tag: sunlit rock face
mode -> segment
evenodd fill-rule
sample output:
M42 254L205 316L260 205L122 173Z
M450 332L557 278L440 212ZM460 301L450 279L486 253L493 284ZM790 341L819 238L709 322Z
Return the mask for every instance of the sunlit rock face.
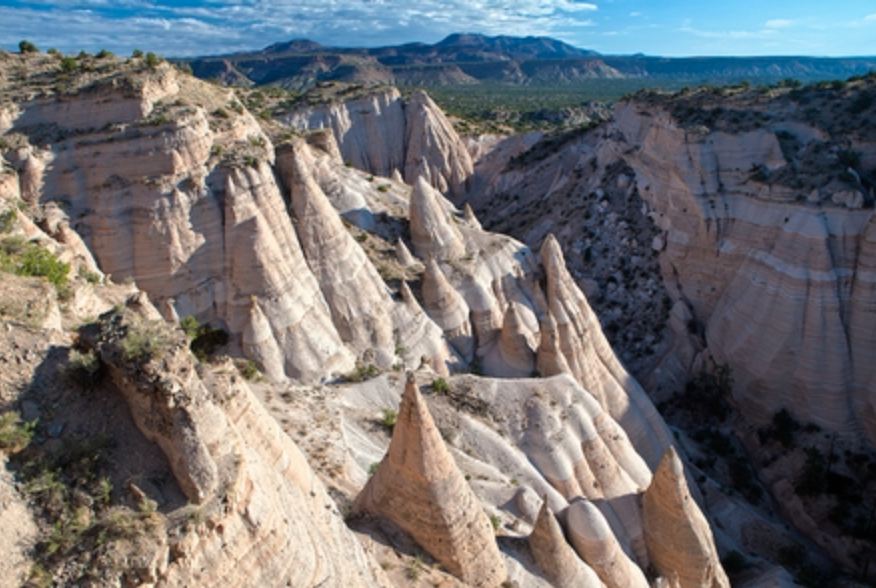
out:
M464 144L445 115L424 92L415 92L405 102L396 89L390 88L366 97L326 106L309 107L287 115L284 119L285 123L302 130L331 129L336 139L343 159L355 168L365 170L382 177L392 177L395 172L411 185L421 177L440 192L459 196L463 194L473 170L471 158Z
M640 146L623 157L635 171L639 188L666 240L661 259L665 281L672 294L690 306L694 320L703 325L708 351L717 363L728 363L733 371L735 396L745 414L763 422L784 407L802 421L811 421L835 431L866 430L871 439L876 439L876 417L870 400L875 393L872 362L863 358L873 346L873 297L876 278L871 264L875 221L872 208L861 208L843 195L845 188L835 182L805 195L789 186L764 182L758 174L779 173L791 166L777 139L793 133L804 146L825 140L816 127L780 122L768 127L732 133L719 131L692 133L661 108L647 113L644 105L631 101L618 107L615 127L625 143ZM865 153L873 152L873 145L857 145Z

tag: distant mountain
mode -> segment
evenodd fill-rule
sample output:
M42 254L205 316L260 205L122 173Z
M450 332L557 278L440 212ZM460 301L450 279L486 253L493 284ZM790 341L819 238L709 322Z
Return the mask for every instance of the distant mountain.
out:
M805 81L846 78L876 70L876 58L750 57L714 57L668 58L641 55L607 56L547 37L488 36L477 34L452 34L436 44L415 43L374 48L349 48L327 47L306 39L274 44L258 51L187 59L195 74L202 78L215 78L227 83L253 85L276 85L303 91L322 81L340 81L365 84L382 83L404 86L442 86L487 83L539 85L576 84L595 79L633 78L682 81L693 83L730 83L748 79L756 82L795 78Z

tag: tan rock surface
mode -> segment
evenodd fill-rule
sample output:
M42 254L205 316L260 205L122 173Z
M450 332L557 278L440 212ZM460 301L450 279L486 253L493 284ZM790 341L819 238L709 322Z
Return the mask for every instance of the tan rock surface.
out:
M156 543L156 552L142 572L154 585L167 587L235 585L248 586L388 586L381 570L369 560L299 450L257 400L241 379L220 369L201 380L183 334L160 322L148 322L128 310L104 317L101 325L85 334L90 345L96 346L143 433L162 448L177 481L189 499L198 504L188 516L194 523L191 532L172 534ZM160 351L134 357L124 341L143 328L163 347Z
M433 257L440 260L461 258L466 254L464 241L460 232L446 207L449 203L425 181L421 178L416 181L410 199L410 224L411 240L416 253L421 259L426 260Z
M411 184L424 176L439 192L458 196L462 195L466 188L466 183L473 171L472 161L467 150L449 121L426 93L419 90L410 96L406 105L406 151L404 177Z
M545 500L538 514L532 533L529 537L529 545L535 559L553 586L557 588L600 588L604 586L598 575L585 563L580 559L567 542L560 526Z
M387 454L356 500L353 509L354 514L368 513L388 518L411 535L417 542L453 574L472 586L498 586L506 579L506 571L500 557L489 520L446 448L413 377L409 376Z
M643 499L644 530L649 554L654 566L663 577L677 577L680 588L729 588L730 584L720 562L708 522L690 495L684 473L683 465L674 448L669 448L664 456Z
M646 588L648 583L643 573L622 549L603 515L593 504L586 500L577 500L570 505L568 515L568 532L571 543L581 558L592 567L608 588Z

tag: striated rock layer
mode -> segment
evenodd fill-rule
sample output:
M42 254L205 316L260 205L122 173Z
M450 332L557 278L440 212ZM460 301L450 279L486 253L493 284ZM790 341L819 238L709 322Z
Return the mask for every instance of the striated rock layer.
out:
M444 114L424 92L416 92L405 102L396 88L390 88L372 95L322 107L312 107L293 112L284 118L285 123L300 130L331 129L337 142L344 160L355 167L386 178L402 172L405 181L412 185L421 177L441 192L458 196L462 194L473 171L472 161L465 146Z
M777 121L766 127L732 133L721 131L692 133L666 111L627 101L618 107L615 126L620 140L639 147L623 157L635 171L639 189L666 241L660 258L665 281L673 297L685 301L704 330L708 351L718 364L728 363L733 373L735 397L746 416L763 422L785 407L800 421L811 421L835 431L852 431L861 425L876 441L876 420L869 401L876 393L871 362L864 357L873 344L872 294L876 278L869 261L873 247L874 210L843 204L843 186L823 178L824 187L802 195L790 185L762 181L767 174L780 174L799 164L788 160L824 145L826 138L817 127L776 114ZM778 136L796 138L797 151L783 150ZM873 145L857 145L869 158ZM606 159L610 146L603 146Z

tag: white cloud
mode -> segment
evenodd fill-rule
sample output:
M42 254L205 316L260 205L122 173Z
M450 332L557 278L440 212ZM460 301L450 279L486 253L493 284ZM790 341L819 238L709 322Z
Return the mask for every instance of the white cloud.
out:
M868 22L872 22L876 21L876 13L872 13L874 14L870 14L864 17L864 20Z
M794 24L792 20L778 19L774 19L772 20L768 20L764 25L766 29L777 29L790 27Z
M471 31L492 35L540 35L572 39L579 35L581 29L595 24L586 16L598 10L598 3L575 0L424 0L412 4L407 0L213 0L191 6L143 0L12 0L0 7L0 38L16 42L23 37L45 46L55 45L62 50L92 49L103 47L122 53L136 46L174 56L219 53L259 48L275 42L306 37L326 44L343 46L391 44L415 41L435 42L450 33ZM71 13L89 10L86 22L70 27ZM224 35L223 43L217 44L217 38Z

